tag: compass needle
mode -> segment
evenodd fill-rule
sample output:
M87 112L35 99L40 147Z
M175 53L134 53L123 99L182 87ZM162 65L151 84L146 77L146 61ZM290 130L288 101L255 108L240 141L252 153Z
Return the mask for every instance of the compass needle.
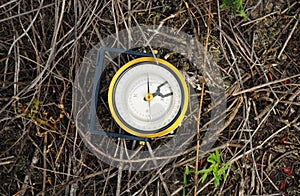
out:
M152 93L150 93L150 84L149 79L149 75L147 72L147 93L144 97L143 100L146 101L150 102L154 97Z
M151 112L150 101L148 101L148 105L149 115L149 121L153 120L152 119L151 116Z
M159 91L162 91L160 89L165 85L169 83L166 81L164 83L160 84L157 88L156 92L154 94L153 92L153 97L158 96L163 97L161 98L167 97L173 95L173 92L170 92L166 94L163 94Z
M150 89L149 78L149 74L147 72L147 93L149 94L150 93Z

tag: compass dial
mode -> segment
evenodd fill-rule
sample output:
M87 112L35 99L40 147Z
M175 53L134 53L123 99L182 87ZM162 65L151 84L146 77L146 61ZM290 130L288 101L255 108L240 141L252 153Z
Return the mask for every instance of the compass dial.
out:
M120 68L114 76L110 84L108 96L109 107L113 117L118 124L126 131L136 136L152 138L164 135L174 130L179 125L183 118L187 108L188 100L188 92L186 84L180 72L171 64L164 60L151 57L142 57L129 62Z

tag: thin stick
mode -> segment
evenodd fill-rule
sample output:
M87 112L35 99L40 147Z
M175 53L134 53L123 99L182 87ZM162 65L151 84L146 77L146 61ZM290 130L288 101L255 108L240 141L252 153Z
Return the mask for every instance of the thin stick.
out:
M287 45L293 34L298 24L299 20L297 20L293 28L288 37L281 50L277 58L279 59Z
M245 26L251 24L262 20L266 18L275 14L276 14L280 13L277 11L275 12L273 12L261 17L251 21L245 23L240 26Z
M200 140L200 121L202 110L203 101L204 93L204 81L202 82L201 93L200 104L199 108L198 119L197 124L198 122L197 129L197 141L196 156L195 173L194 177L195 181L195 184L194 195L196 195L198 186L197 187L198 181L198 174L197 170L198 172L199 162L198 164L199 160Z
M66 181L69 182L71 174L72 162L72 157L71 153L69 153L68 162L68 170L67 168L68 175L66 177ZM67 185L65 189L65 196L71 195L70 194L70 185ZM75 181L74 183L76 183Z
M299 74L285 78L273 81L260 85L247 89L243 90L239 92L233 93L232 96L236 96L244 93L253 91L264 87L269 86L269 85L278 83L283 82L290 79L298 77L300 77L300 74Z
M47 163L46 159L47 155L47 143L48 143L47 139L48 135L46 131L46 135L45 133L44 138L43 154L43 176L42 191L42 196L44 196L45 195L46 187L47 171L46 172L47 167Z
M119 196L121 192L121 186L122 178L123 166L123 162L121 162L118 168L117 183L116 196ZM123 157L125 145L124 146L123 141L121 141L120 144L121 144L120 149L120 158L122 159Z

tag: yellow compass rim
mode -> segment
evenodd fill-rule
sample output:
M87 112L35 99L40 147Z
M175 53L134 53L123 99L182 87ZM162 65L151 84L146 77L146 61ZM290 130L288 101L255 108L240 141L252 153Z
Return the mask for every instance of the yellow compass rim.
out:
M162 136L167 134L171 132L177 128L179 126L183 119L187 110L189 97L188 96L188 88L187 86L184 78L177 68L169 62L159 58L149 57L141 57L136 59L135 59L128 62L124 65L115 73L109 86L108 97L108 99L109 109L113 118L120 127L127 132L138 137L145 138L154 138ZM153 62L162 64L166 66L172 70L178 78L180 81L183 88L184 95L183 96L184 103L179 116L177 118L175 122L164 130L154 133L146 134L135 131L126 126L118 117L116 113L115 109L113 105L113 90L116 83L118 79L123 72L130 67L139 63L143 63L145 62Z

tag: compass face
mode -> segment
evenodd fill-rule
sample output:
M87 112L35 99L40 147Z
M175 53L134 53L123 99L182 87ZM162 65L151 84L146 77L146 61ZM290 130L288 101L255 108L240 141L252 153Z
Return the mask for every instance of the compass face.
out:
M188 101L188 90L184 79L179 71L171 64L164 60L151 57L142 57L129 62L120 68L114 76L110 84L108 95L109 108L115 121L119 124L120 127L129 133L137 136L150 138L162 136L176 129L181 122L187 109Z

